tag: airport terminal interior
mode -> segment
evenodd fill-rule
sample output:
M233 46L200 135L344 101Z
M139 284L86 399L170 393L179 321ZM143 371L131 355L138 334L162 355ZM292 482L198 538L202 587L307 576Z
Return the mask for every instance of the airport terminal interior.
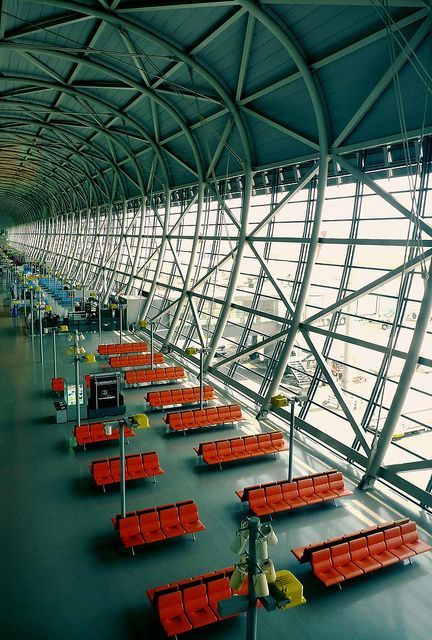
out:
M157 640L162 639L429 640L432 626L432 78L432 2L420 0L2 0L0 7L0 408L2 635L6 640Z

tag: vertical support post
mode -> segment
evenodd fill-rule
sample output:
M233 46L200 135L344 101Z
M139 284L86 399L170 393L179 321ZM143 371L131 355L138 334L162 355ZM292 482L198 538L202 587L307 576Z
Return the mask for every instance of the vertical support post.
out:
M99 343L101 343L102 339L102 318L101 314L102 298L101 294L99 292L98 301L98 323L99 339Z
M27 290L25 286L23 289L24 295L24 319L26 318L27 314L27 307L26 294Z
M121 516L123 519L126 515L126 503L125 480L125 438L124 434L125 422L123 419L119 419L120 450L120 482L121 504Z
M153 355L154 347L154 327L153 322L150 322L150 369L153 370L153 365L154 359Z
M80 425L80 414L79 391L79 358L78 349L79 345L78 334L78 330L76 330L75 333L74 349L75 355L74 353L75 369L75 377L76 399L76 422L79 427Z
M425 280L425 287L423 297L411 342L395 393L389 408L387 416L379 436L375 441L372 447L367 468L364 475L359 484L360 489L370 489L379 475L379 471L391 442L393 433L402 412L406 398L410 389L413 376L415 372L424 338L427 332L432 311L432 259Z
M203 395L204 377L204 349L201 349L200 354L200 408L202 411L203 407Z
M288 481L291 482L293 475L293 450L294 440L295 418L295 398L292 398L290 402L291 406L290 421L289 446L289 460L288 477Z
M33 289L31 289L30 292L30 300L31 312L30 319L31 337L33 343L34 341L34 298Z
M256 574L257 564L256 544L257 540L260 523L260 518L253 516L249 518L249 546L248 551L249 555L248 562L248 604L247 615L246 640L256 640L257 636L257 611L254 578Z
M40 361L42 365L44 362L43 337L42 314L42 306L41 308L42 300L42 294L40 290L39 293L39 321L40 343Z
M123 308L121 304L119 304L119 322L120 340L120 344L122 344L123 336Z
M57 364L56 345L56 330L54 326L53 329L52 333L53 337L53 362L54 374L54 378L57 378Z

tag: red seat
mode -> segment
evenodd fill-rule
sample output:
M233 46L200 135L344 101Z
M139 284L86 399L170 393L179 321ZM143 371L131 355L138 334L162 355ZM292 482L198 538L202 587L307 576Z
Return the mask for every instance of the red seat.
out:
M206 443L202 445L202 454L203 460L209 464L218 464L222 462L222 460L219 456L217 452L216 445L215 443Z
M330 489L329 486L328 475L327 474L313 478L314 492L315 490L316 495L320 497L324 500L329 500L337 498L338 494Z
M103 486L113 483L114 481L110 472L109 461L107 460L100 461L96 461L92 463L92 471L95 483L99 486Z
M209 624L216 621L217 617L210 608L207 596L206 586L203 584L183 589L183 596L184 610L193 627L194 628L198 628Z
M150 452L142 455L143 463L144 469L149 476L154 476L163 474L165 472L161 469L157 453L155 452Z
M277 451L275 447L273 445L271 441L271 435L269 434L259 434L257 437L258 445L259 449L264 453L273 453Z
M181 412L181 417L183 424L183 428L185 429L189 429L194 428L198 425L196 425L194 413L191 411Z
M407 522L409 523L402 524L400 528L403 544L413 551L418 554L432 550L431 546L420 540L419 541L417 527L415 522Z
M167 538L174 537L186 533L180 523L178 510L177 507L170 507L166 508L159 509L159 515L160 525L163 532Z
M345 488L342 473L335 473L329 474L329 489L334 492L340 497L343 496L352 495L351 491Z
M387 566L398 562L400 560L393 554L387 550L384 538L384 532L378 532L367 536L367 542L369 550L371 557L377 561L383 566Z
M175 404L183 404L183 397L182 390L180 389L175 389L171 391L172 403Z
M330 549L326 548L312 553L312 566L314 574L327 586L331 586L339 583L345 580L345 577L334 568L332 562L330 551Z
M205 527L199 519L197 508L197 505L193 502L181 505L179 505L179 513L180 523L184 530L188 533L194 533L205 529Z
M285 450L286 446L283 433L279 432L272 432L271 435L271 440L273 447L277 449L278 451Z
M162 540L166 539L165 535L161 528L158 512L155 510L154 510L140 514L140 530L144 540L147 543L151 543Z
M281 485L277 484L276 485L270 486L265 489L265 494L267 505L272 508L275 512L286 511L291 509L291 507L284 499L282 494Z
M206 414L208 422L209 425L213 425L218 424L218 413L216 408L206 408Z
M318 503L322 501L322 498L316 494L315 495L314 489L313 482L311 478L303 480L299 480L297 484L300 498L309 504Z
M229 440L225 440L216 442L216 448L218 457L220 458L222 462L232 461L237 459L231 450Z
M246 452L247 451L252 456L259 455L262 453L259 447L256 436L246 436L244 439Z
M90 434L94 442L102 441L107 440L107 437L105 433L104 427L102 423L91 423L89 426Z
M208 417L207 419L206 411L204 410L197 410L193 412L194 416L194 419L197 427L200 427L209 426Z
M165 421L168 421L169 428L173 430L174 431L183 431L184 427L183 428L182 414L180 413L170 413L166 416Z
M384 539L386 544L387 550L401 560L406 559L415 555L415 552L404 544L401 535L400 528L401 527L397 526L384 530Z
M88 443L92 443L93 442L88 425L77 425L74 429L74 436L76 439L78 445L84 445Z
M64 380L61 376L56 378L52 378L52 390L56 392L63 392L64 390Z
M218 614L217 606L219 601L227 599L231 597L232 593L229 584L229 577L223 577L215 580L211 580L206 583L207 589L207 593L209 605L215 615L220 619L225 619Z
M265 498L265 494L264 489L255 489L257 490L250 491L248 497L250 510L256 515L259 516L271 514L274 512L273 508L268 504Z
M119 483L120 481L120 459L118 458L114 458L110 459L110 472L114 482ZM126 468L125 469L125 480L130 480L131 478Z
M370 556L367 542L365 537L360 537L349 542L349 547L352 561L364 572L367 573L381 568L381 564Z
M146 477L151 474L147 474L144 468L143 464L142 455L135 455L131 456L126 456L126 468L127 472L131 479L137 479Z
M363 570L352 561L349 551L349 546L347 542L331 547L331 552L332 562L334 569L344 576L347 580L363 574Z
M124 547L128 548L136 546L143 544L144 541L141 535L139 527L138 516L134 515L135 516L128 516L119 520L119 532L121 541Z
M189 631L193 628L191 624L185 615L182 600L182 595L180 591L173 591L175 592L159 595L157 602L158 602L158 611L161 623L169 637Z
M235 455L237 459L248 458L252 455L246 450L245 445L244 438L235 438L231 440L231 452Z
M299 496L299 492L298 487L296 482L285 482L281 484L283 497L284 501L292 508L296 508L306 506L307 502Z

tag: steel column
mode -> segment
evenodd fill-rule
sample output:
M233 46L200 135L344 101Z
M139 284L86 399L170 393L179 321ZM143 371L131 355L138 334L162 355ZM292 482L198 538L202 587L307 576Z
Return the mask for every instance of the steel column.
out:
M57 378L57 363L56 344L56 331L54 326L53 328L52 334L53 336L53 368L54 378Z
M237 283L239 277L244 250L246 245L247 229L252 190L252 172L249 166L245 172L245 174L242 208L239 235L237 239L237 253L234 260L223 306L220 314L210 343L207 357L204 364L205 371L207 371L213 358L220 340L224 332L228 320L232 302L235 294Z
M302 284L292 320L287 335L284 345L281 351L278 364L275 370L260 412L258 417L266 417L270 408L270 400L272 396L276 394L283 377L302 317L305 308L317 252L322 213L324 203L328 172L328 164L329 158L327 154L321 156L316 207L313 226L311 234L308 256L303 278Z
M121 505L121 516L123 519L126 515L126 502L125 479L125 432L124 434L125 426L125 422L123 419L119 419L118 425L119 423L120 441L120 483Z
M247 614L246 637L247 640L256 640L257 636L257 605L254 578L257 573L257 559L256 546L260 523L260 518L253 516L248 519L249 524L248 528L249 532L248 563L248 603Z
M291 406L290 417L290 422L289 445L289 457L288 478L289 482L293 481L292 480L293 474L293 450L294 440L295 418L295 400L293 397L290 402Z
M408 394L418 361L423 341L427 331L432 310L432 261L431 259L428 276L425 281L425 289L416 324L410 346L400 378L384 424L380 434L373 444L366 471L359 485L361 489L371 488L380 474L380 468L383 462L402 411L406 398Z

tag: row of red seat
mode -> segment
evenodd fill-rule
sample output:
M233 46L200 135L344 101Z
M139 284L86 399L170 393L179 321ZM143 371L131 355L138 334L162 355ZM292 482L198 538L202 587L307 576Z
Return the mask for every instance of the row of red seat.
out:
M73 433L78 446L83 446L84 450L86 449L86 445L95 443L115 440L119 440L120 435L118 428L113 428L111 435L106 435L103 422L88 423L74 426ZM126 439L135 435L135 434L132 428L125 426L124 433Z
M416 523L411 521L405 523L388 527L381 531L371 533L313 552L311 559L314 575L328 587L359 576L412 557L421 553L432 550L431 546L418 539Z
M247 593L247 579L239 591L233 591L228 583L235 567L230 567L159 587L147 591L148 598L156 608L161 623L167 635L171 637L224 619L218 612L217 607L219 601L227 599L235 595Z
M245 436L211 442L203 443L194 449L198 456L202 457L203 461L210 465L218 464L222 469L222 463L259 456L271 454L276 455L278 452L287 450L288 448L284 440L284 434L280 430L275 432L259 434L255 436Z
M124 375L126 383L135 385L144 384L149 384L154 383L159 384L166 381L169 382L180 380L186 377L184 368L180 366L176 367L163 367L151 369L145 369L133 371L126 371Z
M138 342L131 342L107 344L98 344L98 353L103 356L119 354L130 353L140 353L148 351L148 343L144 341Z
M169 390L147 392L146 400L151 408L160 408L178 405L197 403L200 402L200 387L194 387L190 388L180 388ZM205 385L203 387L203 400L206 401L214 399L215 395L213 386Z
M278 513L327 501L352 494L352 491L345 488L342 474L335 470L330 472L326 472L311 477L299 478L290 482L286 480L270 483L258 488L247 488L247 495L250 511L257 516L271 515Z
M164 417L164 421L172 431L181 431L186 432L187 430L222 425L231 423L235 423L243 419L241 409L239 405L227 405L225 406L220 406L203 409L199 409L181 412L173 412L168 414Z
M151 354L127 355L110 357L108 361L109 366L113 368L120 368L142 366L148 366L152 364L155 365L162 364L165 362L163 353L158 352L154 352L152 358Z
M51 385L52 387L52 391L59 393L64 392L64 378L62 377L58 377L56 378L52 378L52 382ZM88 373L85 377L86 388L90 389L90 376Z
M160 466L158 454L154 451L131 454L125 456L125 481L153 477L155 482L155 475L160 475L164 473ZM97 486L101 486L105 492L105 485L120 483L120 457L111 457L102 459L94 460L89 466L90 471Z
M120 540L125 548L131 548L134 555L134 547L152 543L187 534L191 534L195 540L195 533L204 530L205 526L199 519L196 502L189 500L172 504L157 506L129 513L123 518L117 515L113 520L114 527L119 530Z

